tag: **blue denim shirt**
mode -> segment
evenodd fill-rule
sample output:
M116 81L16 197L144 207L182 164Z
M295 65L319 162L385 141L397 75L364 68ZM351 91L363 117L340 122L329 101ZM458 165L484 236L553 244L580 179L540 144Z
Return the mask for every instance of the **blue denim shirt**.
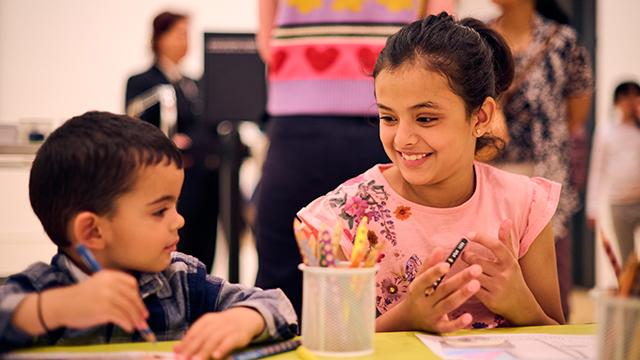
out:
M158 273L138 273L137 276L141 295L150 314L147 322L159 340L176 340L182 337L190 325L202 315L209 312L217 312L233 307L251 307L262 315L266 323L265 331L253 341L288 339L292 337L298 332L297 318L292 305L281 290L264 290L229 283L222 279L208 275L205 266L194 257L175 252L168 268ZM53 288L72 285L78 282L78 269L65 254L60 253L53 257L50 265L41 262L32 265L23 272L13 275L0 288L0 351L6 351L14 348L37 345L53 345L92 344L143 341L138 332L129 334L112 323L79 330L65 328L55 329L45 335L33 337L14 327L10 321L17 306L29 293L42 291ZM69 299L68 305L73 306L73 299Z

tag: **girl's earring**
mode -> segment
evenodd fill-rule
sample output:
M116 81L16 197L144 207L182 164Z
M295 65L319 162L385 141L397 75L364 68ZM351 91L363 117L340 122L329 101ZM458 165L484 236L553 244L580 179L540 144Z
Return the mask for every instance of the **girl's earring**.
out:
M476 134L477 137L481 137L483 135L481 129L476 128L478 129L475 130Z

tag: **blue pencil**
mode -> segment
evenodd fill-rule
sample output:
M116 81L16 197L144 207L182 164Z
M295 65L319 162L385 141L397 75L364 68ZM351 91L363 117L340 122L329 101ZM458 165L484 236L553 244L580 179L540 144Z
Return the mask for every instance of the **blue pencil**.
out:
M97 272L101 270L101 266L96 260L93 255L88 248L81 244L79 244L75 247L78 253L86 265L93 273ZM152 343L156 343L156 336L147 324L144 329L140 329L138 330L142 336L145 340Z
M252 360L261 358L293 350L300 346L302 342L298 339L295 339L256 348L243 351L230 355L229 359L234 360Z

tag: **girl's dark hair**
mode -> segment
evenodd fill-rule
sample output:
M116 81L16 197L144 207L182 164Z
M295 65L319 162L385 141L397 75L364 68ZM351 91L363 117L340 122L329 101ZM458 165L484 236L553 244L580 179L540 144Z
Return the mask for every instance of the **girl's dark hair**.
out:
M187 16L183 14L168 12L162 12L154 18L152 26L153 26L152 38L151 43L153 52L157 57L158 53L158 41L161 36L165 33L169 31L178 21L182 20L187 19Z
M536 11L541 15L546 18L554 21L561 24L568 25L569 23L569 18L568 16L555 0L536 0Z
M443 11L438 15L432 15L407 25L388 39L376 62L373 73L374 78L383 70L392 70L408 62L423 64L427 69L438 72L448 79L449 84L454 93L464 99L466 114L470 115L479 108L487 97L496 98L511 85L514 74L514 62L509 48L504 40L499 34L476 19L468 18L458 21ZM477 139L476 154L482 151L485 155L488 147L493 148L493 156L504 147L504 141L497 137L487 134Z
M58 128L47 138L38 151L32 165L29 182L29 195L32 208L42 224L45 231L54 243L61 248L70 245L67 233L69 223L76 214L83 211L90 211L100 215L111 215L115 209L115 203L118 198L132 189L141 168L161 164L173 164L179 168L183 167L182 155L173 142L156 127L146 122L123 115L93 111L70 119Z
M621 83L615 88L614 93L614 104L617 104L621 97L625 96L634 95L640 95L640 86L637 82L633 81L628 81Z

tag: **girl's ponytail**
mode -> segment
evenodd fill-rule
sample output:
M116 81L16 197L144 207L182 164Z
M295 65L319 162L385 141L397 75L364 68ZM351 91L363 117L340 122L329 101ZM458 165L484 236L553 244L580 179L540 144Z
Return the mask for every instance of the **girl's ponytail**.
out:
M478 20L471 18L467 18L460 21L461 25L469 27L477 32L491 50L493 67L495 82L495 96L497 97L503 92L508 89L512 82L514 77L514 63L510 49L501 35Z

